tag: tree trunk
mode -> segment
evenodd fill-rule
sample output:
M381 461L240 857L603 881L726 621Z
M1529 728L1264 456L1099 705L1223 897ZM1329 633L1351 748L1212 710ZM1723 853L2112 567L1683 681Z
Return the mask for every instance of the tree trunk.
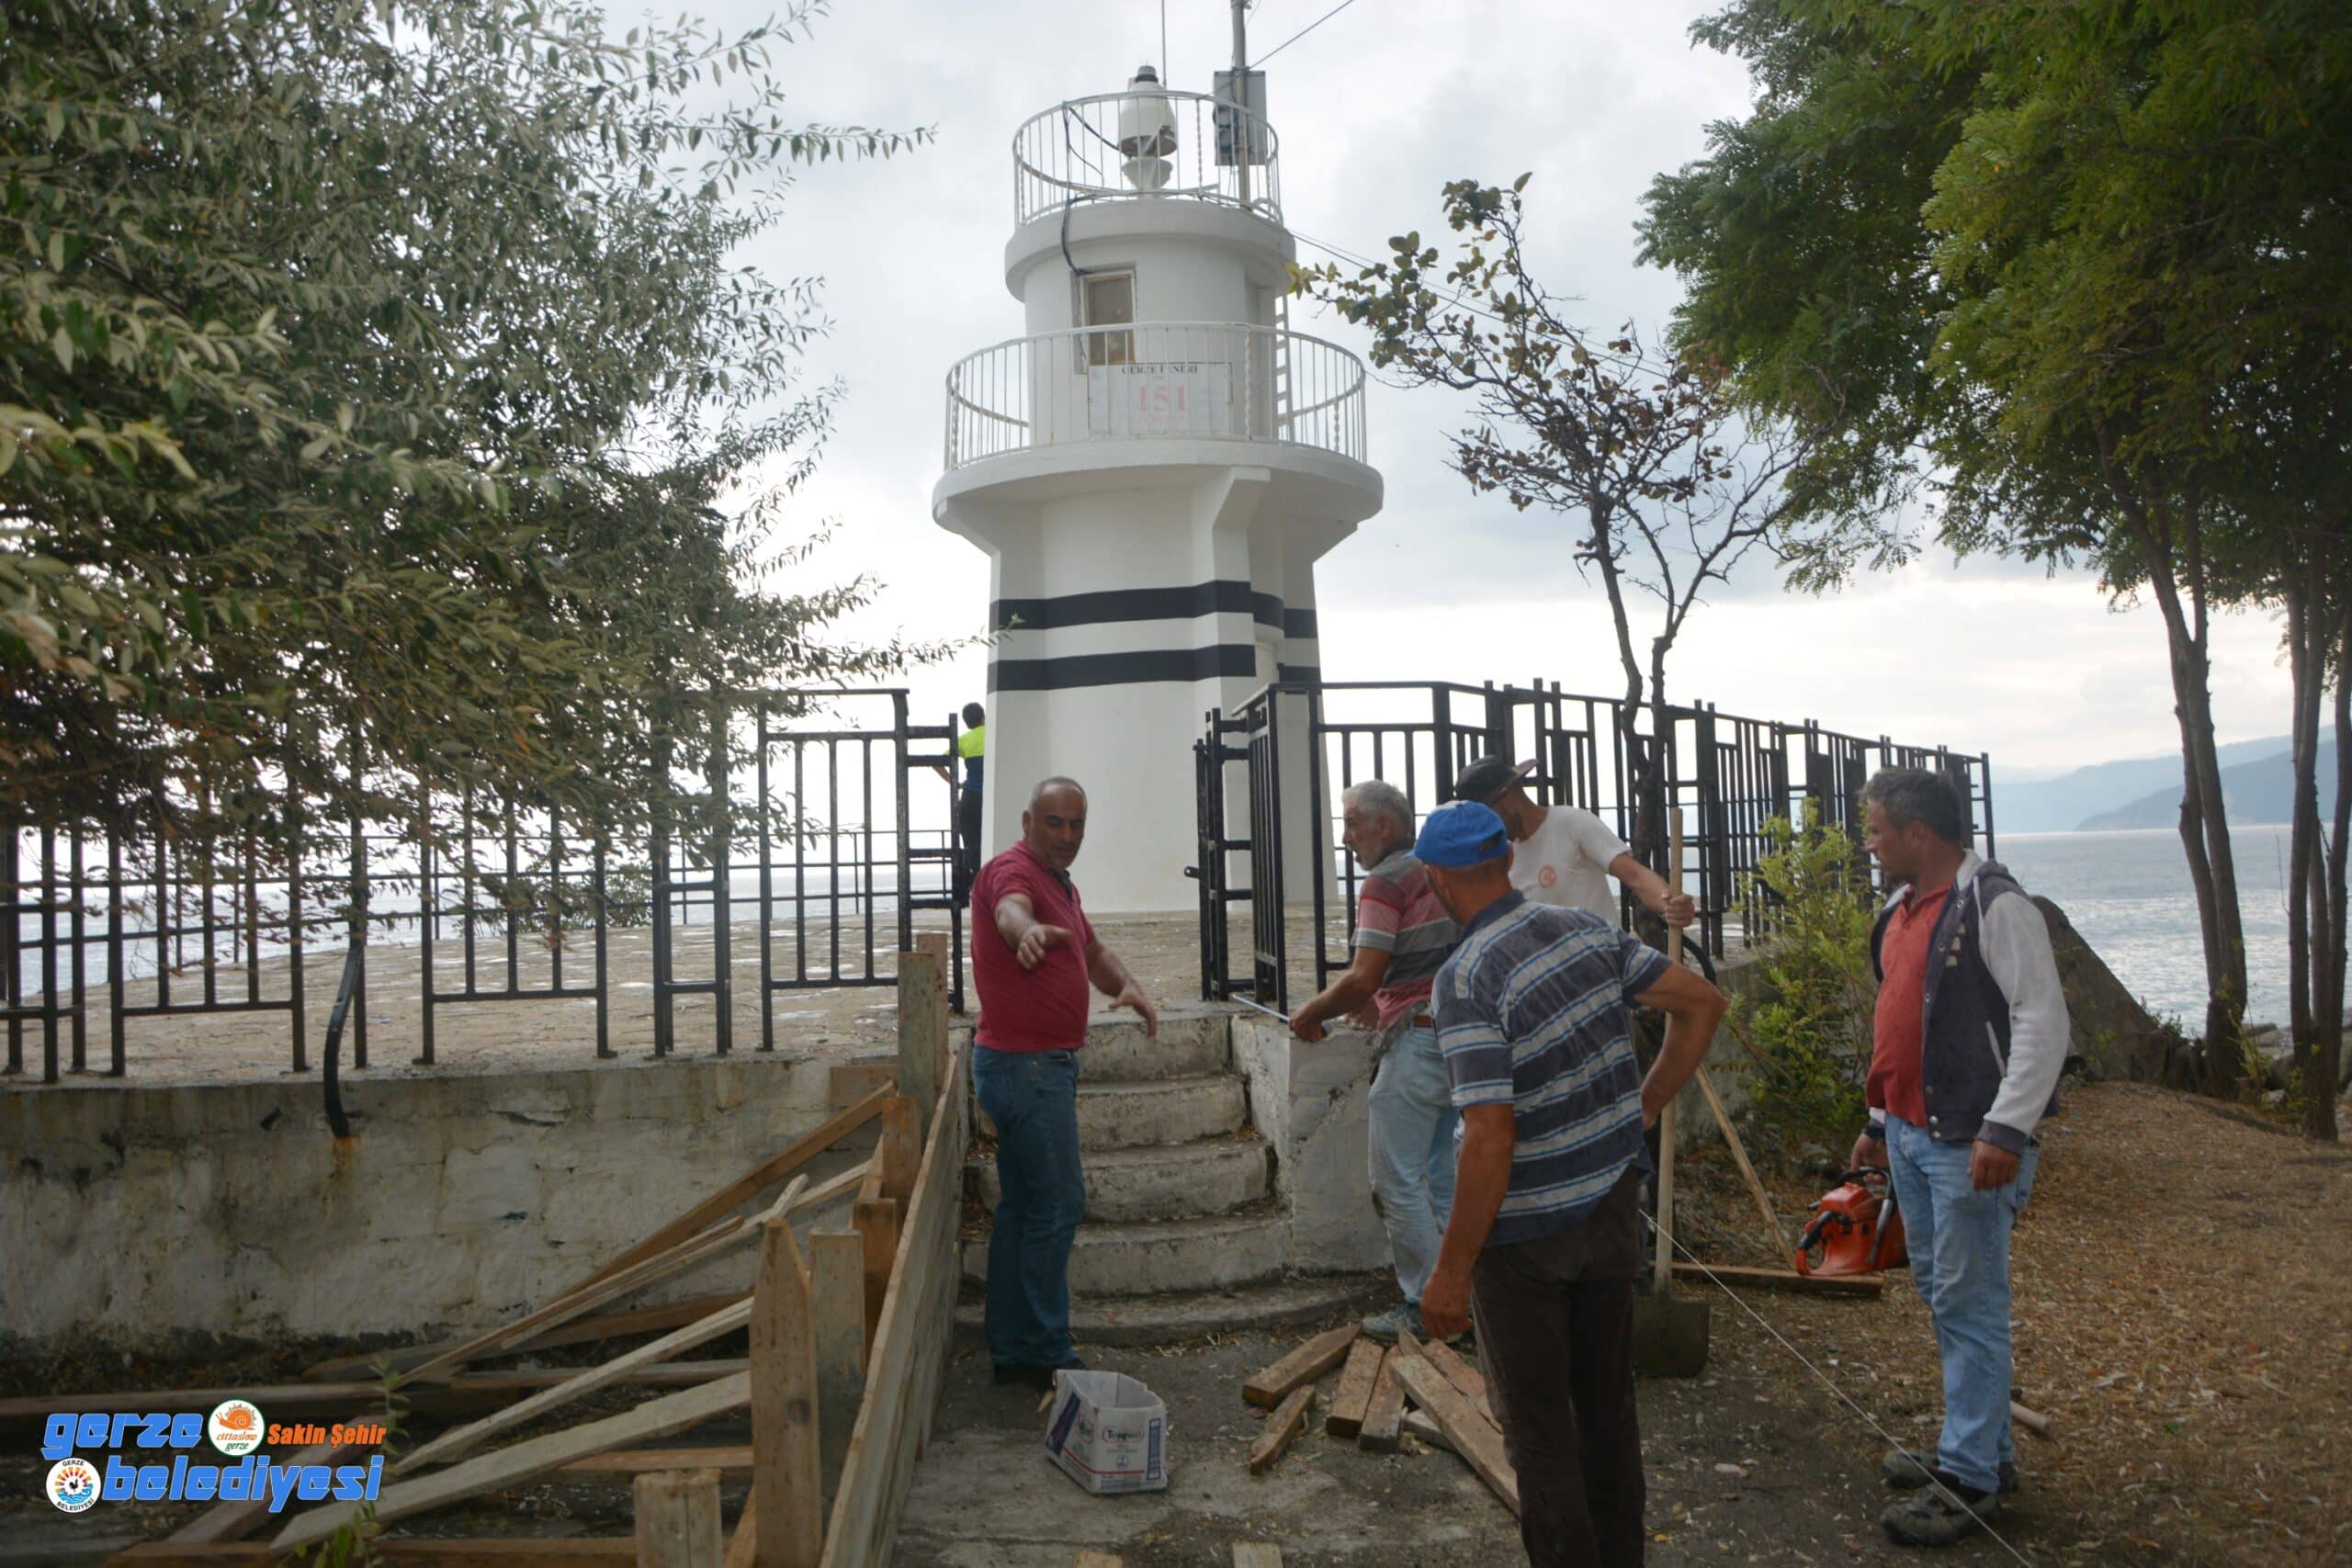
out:
M2290 956L2290 1028L2296 1081L2308 1094L2312 1089L2316 1062L2316 976L2322 965L2314 963L2314 946L2324 938L2325 925L2313 926L2313 905L2324 898L2320 890L2316 772L2322 690L2325 682L2324 607L2312 604L2313 583L2305 571L2317 563L2297 554L2282 584L2290 678L2290 833L2286 888Z
M2332 1142L2339 1138L2335 1097L2352 1085L2345 1074L2344 1043L2347 943L2347 840L2352 839L2352 560L2339 561L2335 588L2341 610L2334 647L2336 778L2332 837L2326 853L2327 937L2320 965L2322 1010L2317 1044L2321 1075L2312 1104L2306 1107L2305 1127L2312 1136Z
M2221 795L2210 705L2210 658L2206 644L2201 589L2197 592L2194 617L2183 604L2171 552L2140 513L2131 523L2165 624L2183 750L2184 791L2179 829L2198 901L2209 987L2201 1064L2204 1091L2229 1097L2244 1078L2240 1042L2245 990L2242 922L2227 833L2226 810Z

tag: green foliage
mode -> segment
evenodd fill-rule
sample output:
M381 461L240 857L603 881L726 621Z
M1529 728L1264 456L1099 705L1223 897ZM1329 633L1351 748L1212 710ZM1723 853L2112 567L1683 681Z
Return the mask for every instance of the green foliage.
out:
M1865 1119L1864 1089L1872 1046L1876 986L1868 957L1874 903L1867 857L1843 829L1825 823L1817 803L1807 802L1803 829L1775 818L1765 829L1775 848L1761 858L1754 876L1771 911L1771 934L1759 965L1769 1000L1758 1007L1739 1002L1740 1021L1765 1059L1750 1081L1757 1122L1786 1146L1818 1141L1841 1156Z
M352 807L354 747L378 780L470 781L619 826L641 807L659 736L694 727L711 692L868 674L911 650L832 647L823 634L872 584L779 585L806 552L775 547L784 505L821 445L838 388L795 388L800 350L823 325L810 280L769 280L729 262L740 245L773 227L790 166L853 152L881 156L921 137L791 123L770 60L809 15L729 38L683 20L606 38L597 11L571 0L21 0L0 16L0 806L44 820L133 818L157 797L277 832L288 784L330 821Z

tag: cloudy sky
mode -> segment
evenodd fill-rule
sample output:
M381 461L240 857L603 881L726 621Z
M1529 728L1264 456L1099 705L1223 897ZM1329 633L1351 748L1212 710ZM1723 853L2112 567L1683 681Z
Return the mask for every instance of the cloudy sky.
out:
M1159 0L834 0L833 11L774 62L798 111L809 120L936 129L933 146L878 164L826 165L799 177L782 224L745 258L777 276L821 276L834 329L812 354L812 370L848 383L837 432L802 514L838 527L815 568L835 577L871 571L887 587L855 631L970 638L985 629L986 559L931 523L930 491L941 470L943 377L955 359L1021 332L1021 310L1002 287L1001 251L1012 227L1011 137L1023 119L1066 98L1119 90L1138 62L1161 57ZM1705 123L1743 113L1749 95L1742 70L1688 41L1695 6L1670 0L1642 3L1357 0L1266 63L1286 220L1295 233L1367 255L1407 229L1438 235L1440 186L1464 175L1500 183L1531 171L1532 260L1589 324L1662 326L1679 295L1672 276L1634 265L1633 224L1649 179L1702 153ZM2152 609L2113 610L2088 579L1939 558L1821 600L1787 594L1768 575L1694 614L1669 671L1674 690L1738 713L1993 752L1997 779L2176 747L2161 630ZM1568 561L1565 520L1474 495L1444 462L1459 409L1439 394L1374 387L1368 407L1373 459L1386 479L1387 505L1318 569L1323 669L1331 679L1558 680L1574 692L1618 686L1607 605ZM2267 617L2233 617L2217 628L2216 713L2223 741L2284 733L2286 682ZM1225 0L1168 0L1166 64L1171 86L1202 92L1231 50ZM919 710L942 713L984 689L985 651L977 649L910 674ZM1253 58L1262 59L1337 0L1261 0L1249 18ZM730 28L763 19L773 5L703 0L697 12ZM1363 351L1361 333L1297 305L1292 325ZM1415 637L1398 638L1391 611L1409 604Z

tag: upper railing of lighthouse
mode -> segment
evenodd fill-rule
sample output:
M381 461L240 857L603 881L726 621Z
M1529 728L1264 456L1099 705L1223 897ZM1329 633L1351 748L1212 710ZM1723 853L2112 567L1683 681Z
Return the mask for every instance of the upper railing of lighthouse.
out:
M1163 90L1156 85L1072 100L1037 115L1021 127L1014 139L1016 220L1020 223L1076 203L1107 200L1186 198L1238 207L1279 223L1281 218L1277 139L1262 115L1206 95Z

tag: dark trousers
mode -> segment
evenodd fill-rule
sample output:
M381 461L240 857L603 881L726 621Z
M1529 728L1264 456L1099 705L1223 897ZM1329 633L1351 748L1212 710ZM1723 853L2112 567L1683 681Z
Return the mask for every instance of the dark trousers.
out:
M981 788L967 785L959 794L955 829L954 897L959 904L967 900L979 867L983 811Z
M1633 1280L1640 1260L1639 1171L1630 1168L1590 1216L1566 1233L1515 1245L1487 1247L1474 1268L1474 1315L1490 1396L1519 1483L1522 1544L1536 1568L1621 1568L1643 1562L1645 1492L1633 1367Z

